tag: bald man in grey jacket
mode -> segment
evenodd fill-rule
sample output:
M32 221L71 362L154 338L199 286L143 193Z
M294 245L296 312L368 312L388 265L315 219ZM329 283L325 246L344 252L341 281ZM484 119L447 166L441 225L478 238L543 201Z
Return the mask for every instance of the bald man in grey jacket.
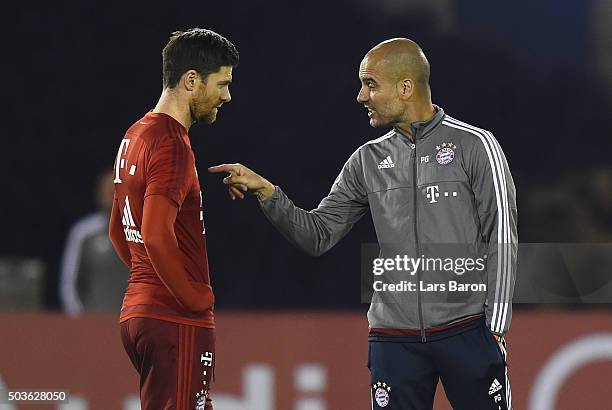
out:
M517 252L517 216L515 188L503 151L492 133L452 118L432 102L429 82L430 66L421 48L409 39L398 38L382 42L366 54L359 67L360 90L356 100L367 109L371 127L393 127L388 133L359 147L346 162L330 191L315 210L307 211L295 206L280 188L241 164L226 164L209 168L210 172L229 172L224 181L233 200L249 192L257 196L263 212L273 225L294 245L312 255L321 255L335 245L369 209L372 215L381 251L373 266L374 286L368 317L372 407L390 409L431 409L438 380L442 381L447 396L454 409L512 409L511 394L507 372L505 335L511 323Z

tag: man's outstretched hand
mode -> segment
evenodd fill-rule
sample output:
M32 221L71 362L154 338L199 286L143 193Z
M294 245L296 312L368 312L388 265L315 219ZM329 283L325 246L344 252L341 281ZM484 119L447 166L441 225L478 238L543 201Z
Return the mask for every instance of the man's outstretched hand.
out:
M275 190L275 186L261 176L241 164L238 163L234 164L225 164L214 166L208 168L209 172L214 173L220 173L225 172L230 174L223 179L223 183L229 186L229 194L233 201L237 198L243 199L246 192L252 193L262 200L272 196Z

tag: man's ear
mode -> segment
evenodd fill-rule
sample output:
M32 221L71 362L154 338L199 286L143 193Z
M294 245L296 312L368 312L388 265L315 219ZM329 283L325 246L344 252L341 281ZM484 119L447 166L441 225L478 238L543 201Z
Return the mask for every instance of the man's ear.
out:
M194 70L188 70L183 76L182 80L185 88L188 91L193 91L195 88L196 81L198 76L197 72Z
M399 94L402 99L409 99L412 95L414 92L414 82L410 79L403 79L398 82L398 90Z

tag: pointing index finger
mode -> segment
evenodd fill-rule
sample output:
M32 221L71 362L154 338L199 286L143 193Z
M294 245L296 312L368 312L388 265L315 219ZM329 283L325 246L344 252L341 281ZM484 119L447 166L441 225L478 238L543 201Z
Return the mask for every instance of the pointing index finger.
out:
M237 166L230 164L224 164L220 165L214 166L208 168L209 173L216 173L227 172L229 173L236 172L238 168Z

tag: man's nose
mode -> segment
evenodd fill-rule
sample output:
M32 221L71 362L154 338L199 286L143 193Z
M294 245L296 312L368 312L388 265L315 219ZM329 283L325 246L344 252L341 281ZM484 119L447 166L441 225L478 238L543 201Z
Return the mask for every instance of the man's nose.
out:
M367 92L362 88L361 88L358 93L357 98L357 102L362 104L368 101L368 99Z
M230 102L231 100L231 95L228 89L226 92L221 95L221 98L223 102Z

